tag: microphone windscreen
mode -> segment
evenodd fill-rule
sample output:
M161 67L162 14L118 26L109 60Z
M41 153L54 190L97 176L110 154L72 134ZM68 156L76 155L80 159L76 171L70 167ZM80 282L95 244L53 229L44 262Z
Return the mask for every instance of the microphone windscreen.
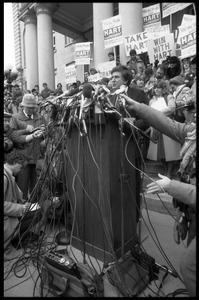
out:
M72 96L80 92L80 89L78 88L76 88L71 90L65 91L65 96Z
M92 97L92 93L93 89L92 85L88 83L85 83L83 87L83 96L86 98L91 98Z

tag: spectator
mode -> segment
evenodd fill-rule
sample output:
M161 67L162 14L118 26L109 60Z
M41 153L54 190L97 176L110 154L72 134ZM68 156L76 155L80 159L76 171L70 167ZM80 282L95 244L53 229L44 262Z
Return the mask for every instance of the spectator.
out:
M186 58L185 58L181 60L182 66L182 72L181 74L184 79L185 79L186 75L190 72L190 58L188 57Z
M114 61L115 60L114 55L114 53L112 52L110 52L109 51L108 56L109 61Z
M38 94L38 102L40 103L44 101L44 99L42 95L40 94Z
M34 87L34 88L38 93L39 95L39 85L36 84Z
M136 74L137 74L135 69L132 68L131 70L132 78L131 82L129 86L133 88L133 87L137 87L136 82L135 84L135 80ZM127 67L128 69L128 66Z
M182 99L184 100L177 104L179 105L178 106L177 111L180 110L183 115L184 115L185 121L184 123L188 125L194 122L194 116L196 112L194 97L192 98L187 98L189 99L184 98Z
M176 121L184 123L185 122L185 118L183 112L179 109L178 109L186 100L186 102L190 100L191 102L194 98L193 91L188 87L186 85L184 79L180 76L175 76L170 80L170 84L171 90L172 90L176 105L175 119Z
M114 61L115 60L114 53L113 52L109 52L108 55L109 62L110 61ZM118 58L116 58L116 66L120 64L120 62Z
M153 69L150 67L148 67L145 71L144 73L146 77L145 80L145 85L144 90L147 95L150 101L151 97L152 99L153 93L153 87L155 82L157 82L157 78L154 73Z
M160 64L159 64L155 73L155 77L159 80L161 79L166 80L167 78L166 74L167 70L168 69L164 66L166 65Z
M140 71L138 67L140 66L139 61L140 63L140 59L138 55L137 57L137 53L135 49L131 49L129 53L130 57L130 59L131 60L127 61L126 65L131 71L131 69L135 69L136 71L136 73L140 73Z
M44 100L48 97L49 97L49 96L52 91L52 90L49 89L47 85L47 83L43 83L43 85L42 85L44 89L42 90L40 94L41 94Z
M185 83L187 87L191 88L195 81L195 74L196 73L190 72L186 74L184 80L185 78Z
M191 59L190 64L190 71L194 73L196 76L196 56L195 56Z
M29 203L23 199L23 195L16 183L14 176L21 172L23 168L25 168L29 160L29 157L25 151L14 150L5 156L4 167L4 260L9 260L19 256L21 251L17 251L13 246L12 243L17 240L19 241L20 237L24 236L28 234L30 237L30 229L37 223L41 220L42 216L42 207L36 211L28 211ZM31 235L35 237L38 239L38 234L34 234L32 231ZM45 211L45 215L48 213Z
M97 70L95 68L91 68L90 71L90 75L93 75L97 73Z
M144 91L145 89L145 82L146 76L143 74L138 73L138 74L135 75L134 82L136 84L137 88L138 88Z
M173 56L169 58L169 65L167 69L167 78L170 79L181 74L181 62L179 58L175 56Z
M23 94L18 84L15 84L14 89L12 95L12 100L16 100L18 97L22 97L23 95Z
M59 96L59 95L63 94L62 85L63 84L59 83L57 85L57 89L55 89L54 94L55 92L55 96Z
M39 98L38 95L38 91L36 89L32 89L32 94L35 98L35 99L37 103Z
M151 127L151 137L158 142L155 144L151 141L150 140L149 147L147 157L148 159L156 161L161 161L162 164L165 170L165 175L171 178L174 161L180 160L180 153L181 145L167 136L163 135L158 131ZM163 79L158 81L158 82L154 84L154 97L150 100L149 105L155 109L167 114L168 111L167 104L163 95L163 91L166 85L166 84Z
M36 183L36 163L39 158L40 154L40 143L43 137L42 135L39 139L35 139L27 145L26 149L27 153L31 158L25 169L19 174L17 179L17 183L23 193L24 199L28 199L28 192L30 195ZM45 118L39 115L36 110L37 106L36 101L33 95L26 94L23 98L22 103L23 109L18 113L13 115L10 122L10 126L15 129L18 130L22 128L21 122L24 126L31 125L35 128L39 128L42 129L43 124L43 127L47 126L47 122Z
M15 130L13 130L10 126L10 120L12 116L12 114L10 114L4 111L4 153L6 153L10 152L13 148L13 147L18 148L22 148L22 145L27 143L31 141L38 136L41 135L41 131L36 131L32 134L29 133L34 130L33 126L29 125L27 125L27 127L22 123L21 122L21 127L25 129Z
M84 83L87 83L88 81L88 76L91 74L89 72L85 72L84 75Z

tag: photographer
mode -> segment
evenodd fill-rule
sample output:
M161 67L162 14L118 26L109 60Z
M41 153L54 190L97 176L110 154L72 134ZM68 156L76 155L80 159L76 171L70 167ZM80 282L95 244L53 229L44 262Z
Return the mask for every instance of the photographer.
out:
M146 121L156 129L173 139L181 143L182 146L181 153L182 160L178 174L180 182L177 184L182 185L186 188L189 187L184 194L173 194L175 207L179 207L179 211L181 212L181 216L184 223L183 230L189 229L188 230L187 248L186 248L180 263L181 267L181 271L188 291L191 297L196 295L196 251L195 243L196 237L196 211L194 201L196 204L196 195L194 191L196 188L196 136L196 124L192 123L190 124L180 123L167 117L162 113L144 104L139 103L131 99L127 95L122 95L128 110L133 110L138 116ZM186 237L186 232L180 236L182 240ZM188 108L188 103L184 103L184 109ZM188 192L191 190L192 199ZM176 226L176 230L178 230L180 226ZM171 181L172 185L173 181Z
M37 106L36 101L34 96L30 94L25 94L22 101L21 105L23 108L21 111L13 115L10 121L10 125L13 129L18 130L25 126L25 129L29 125L33 126L33 128L40 128L43 132L48 123L44 116L39 115L37 111ZM23 193L24 199L28 199L28 192L30 195L36 183L37 177L36 164L41 155L40 150L40 144L44 136L44 132L40 136L27 144L26 151L31 158L25 169L18 175L17 179L17 183L22 191Z

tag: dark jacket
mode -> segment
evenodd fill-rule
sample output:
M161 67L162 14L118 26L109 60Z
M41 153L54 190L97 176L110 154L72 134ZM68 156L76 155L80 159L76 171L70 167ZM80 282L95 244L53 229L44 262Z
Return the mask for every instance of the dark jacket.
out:
M136 101L140 103L144 103L144 104L148 105L149 101L149 100L145 92L144 91L139 89L135 87L128 87L127 94L129 97ZM135 120L134 125L143 131L144 131L150 127L146 120L139 117L137 115L135 112L130 112L130 115L135 118Z
M34 126L32 127L36 128L42 125L43 123L46 127L48 123L44 116L39 115L37 112L34 112L33 117L33 119L28 119L22 110L18 113L13 115L10 121L10 126L15 129L17 130L21 129L22 126L21 121L24 125L25 123L25 128L26 128L28 124ZM40 145L41 139L34 139L33 141L27 144L26 150L29 156L32 158L29 163L31 164L35 164L37 161L40 155Z
M51 92L54 92L48 88L45 89L43 89L40 94L42 94L40 95L44 98L42 99L45 99L49 96Z
M26 134L27 136L28 132L26 129L16 130L15 130L9 126L8 130L5 132L4 133L4 152L6 153L10 151L13 147L17 147L21 148L21 144L25 144L27 143L26 138ZM25 128L25 125L24 126Z

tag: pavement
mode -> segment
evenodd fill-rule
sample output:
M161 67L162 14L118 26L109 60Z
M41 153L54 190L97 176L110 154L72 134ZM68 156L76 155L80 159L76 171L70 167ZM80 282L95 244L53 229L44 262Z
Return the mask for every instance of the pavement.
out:
M164 268L159 268L158 279L149 283L147 287L138 297L165 297L170 294L180 292L176 297L189 297L186 293L184 294L185 287L180 274L179 263L180 257L186 246L186 241L177 246L173 238L173 228L174 220L172 215L157 212L142 208L142 212L139 224L140 239L144 251L154 259L157 264ZM36 266L27 258L23 257L23 260L19 261L17 266L16 261L4 263L4 297L41 297L40 280ZM105 293L106 297L118 297L118 291L112 288L109 284L107 288L107 280L105 279L106 290ZM75 256L78 261L83 261L82 253L79 250L72 247L73 248L68 248L70 254ZM102 266L102 262L98 261L90 256L88 261L91 260L96 269ZM49 238L49 243L57 229L57 228L48 228ZM51 292L45 294L45 297L55 297ZM171 272L163 279L166 274L165 267ZM176 278L174 275L173 269L178 275Z

